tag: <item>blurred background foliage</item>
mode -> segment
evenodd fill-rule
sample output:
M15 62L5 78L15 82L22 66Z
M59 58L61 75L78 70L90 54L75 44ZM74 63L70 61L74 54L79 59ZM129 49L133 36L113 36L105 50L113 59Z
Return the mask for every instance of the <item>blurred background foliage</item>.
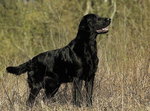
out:
M97 75L99 79L96 81L100 81L103 85L102 89L107 92L118 91L118 95L127 95L127 98L119 100L118 101L123 103L128 102L127 107L137 104L137 107L139 104L146 105L150 99L150 88L149 84L150 80L150 70L149 66L150 54L150 12L149 14L150 6L150 0L0 0L0 67L0 75L3 75L5 72L5 67L9 65L16 65L21 63L31 58L35 55L39 53L44 51L51 50L62 47L69 43L73 39L75 38L80 20L81 20L82 16L88 13L95 13L99 15L112 18L112 22L109 33L105 35L101 35L97 37L99 57L100 60L98 73ZM131 97L136 98L137 103L133 104L135 101L131 99ZM111 91L109 86L112 87Z
M149 32L150 20L148 11L149 7L148 8L149 1L135 0L130 1L128 0L122 0L118 1L114 0L62 0L64 1L56 0L55 1L49 0L0 0L0 39L1 43L0 46L1 48L0 53L1 63L2 65L8 61L13 63L15 57L22 59L28 59L42 51L50 50L61 47L67 44L71 39L75 38L77 31L78 25L82 16L88 13L95 13L101 16L111 17L113 19L108 38L102 35L102 37L98 37L99 47L102 51L106 51L107 55L106 56L109 60L108 62L114 63L114 59L134 59L140 57L139 55L147 59L149 56Z

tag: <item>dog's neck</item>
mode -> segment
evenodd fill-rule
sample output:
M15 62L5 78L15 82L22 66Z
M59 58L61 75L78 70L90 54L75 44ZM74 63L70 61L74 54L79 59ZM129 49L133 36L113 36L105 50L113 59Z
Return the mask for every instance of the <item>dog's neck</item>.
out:
M88 32L80 30L79 30L77 34L76 40L81 40L83 42L87 42L85 43L89 42L93 42L96 41L97 33L93 32Z
M70 43L70 47L72 47L74 51L80 55L82 55L82 53L85 54L83 52L87 51L87 48L89 52L90 50L90 52L93 56L96 52L97 54L97 49L96 38L97 34L95 33L89 33L81 31L79 31L76 38ZM74 42L75 41L77 42Z

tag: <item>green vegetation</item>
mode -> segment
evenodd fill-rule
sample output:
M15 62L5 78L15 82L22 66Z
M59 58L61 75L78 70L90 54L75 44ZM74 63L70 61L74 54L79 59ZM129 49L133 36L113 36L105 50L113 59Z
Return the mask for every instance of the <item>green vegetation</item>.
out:
M23 0L0 0L0 67L0 87L1 91L0 96L0 110L3 111L15 110L20 111L26 111L25 103L28 91L26 80L26 75L19 76L8 75L5 71L6 66L11 65L17 65L31 58L37 54L44 51L51 50L65 46L71 40L76 36L78 25L82 16L86 13L89 12L95 13L101 16L113 17L113 20L108 35L97 36L98 48L98 54L100 61L98 70L96 76L94 92L94 104L92 108L88 108L84 107L80 108L73 107L71 104L71 87L68 83L68 89L65 85L61 87L55 98L56 102L48 105L41 103L42 93L37 99L37 105L32 109L38 111L56 111L77 111L75 110L84 111L150 111L150 37L150 15L149 10L150 0L36 0L25 3ZM67 89L68 92L63 91Z

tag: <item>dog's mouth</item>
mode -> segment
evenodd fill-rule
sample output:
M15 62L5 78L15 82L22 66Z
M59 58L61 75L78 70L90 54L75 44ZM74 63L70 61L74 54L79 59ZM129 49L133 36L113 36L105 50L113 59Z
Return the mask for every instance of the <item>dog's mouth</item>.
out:
M95 31L98 33L107 33L109 31L108 26L97 30Z

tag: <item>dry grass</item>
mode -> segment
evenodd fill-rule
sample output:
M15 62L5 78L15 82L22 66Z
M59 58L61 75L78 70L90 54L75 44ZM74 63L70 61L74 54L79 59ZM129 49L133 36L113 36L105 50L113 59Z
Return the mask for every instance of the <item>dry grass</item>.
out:
M47 105L42 102L43 90L40 94L37 99L36 105L31 109L34 111L150 111L150 36L150 17L149 8L150 1L146 0L135 0L131 1L116 1L116 10L110 31L107 35L98 36L97 40L99 53L98 54L100 60L98 72L97 71L94 89L93 103L93 107L89 108L85 107L84 103L82 108L74 107L71 102L72 95L71 94L71 84L63 85L55 96L56 102L47 104ZM9 65L16 65L25 61L37 54L44 51L61 47L68 43L75 36L77 29L77 25L83 15L85 7L82 2L64 0L60 5L60 1L56 0L49 5L41 5L37 2L36 4L30 4L27 6L22 6L19 4L22 13L18 13L20 25L14 25L18 23L11 18L13 11L4 9L2 10L10 13L3 17L3 12L0 16L0 38L1 42L0 47L0 86L1 91L0 96L0 111L25 111L28 109L25 104L28 94L28 89L26 81L27 75L16 76L10 75L5 72L5 67ZM113 7L109 4L104 3L101 5L98 1L94 0L96 4L93 10L96 13L100 15L106 15L111 16L112 10ZM2 18L9 19L10 23L6 23ZM103 9L104 13L99 12L99 9ZM77 8L73 7L77 5ZM45 1L49 3L48 0ZM1 5L0 9L2 9Z

